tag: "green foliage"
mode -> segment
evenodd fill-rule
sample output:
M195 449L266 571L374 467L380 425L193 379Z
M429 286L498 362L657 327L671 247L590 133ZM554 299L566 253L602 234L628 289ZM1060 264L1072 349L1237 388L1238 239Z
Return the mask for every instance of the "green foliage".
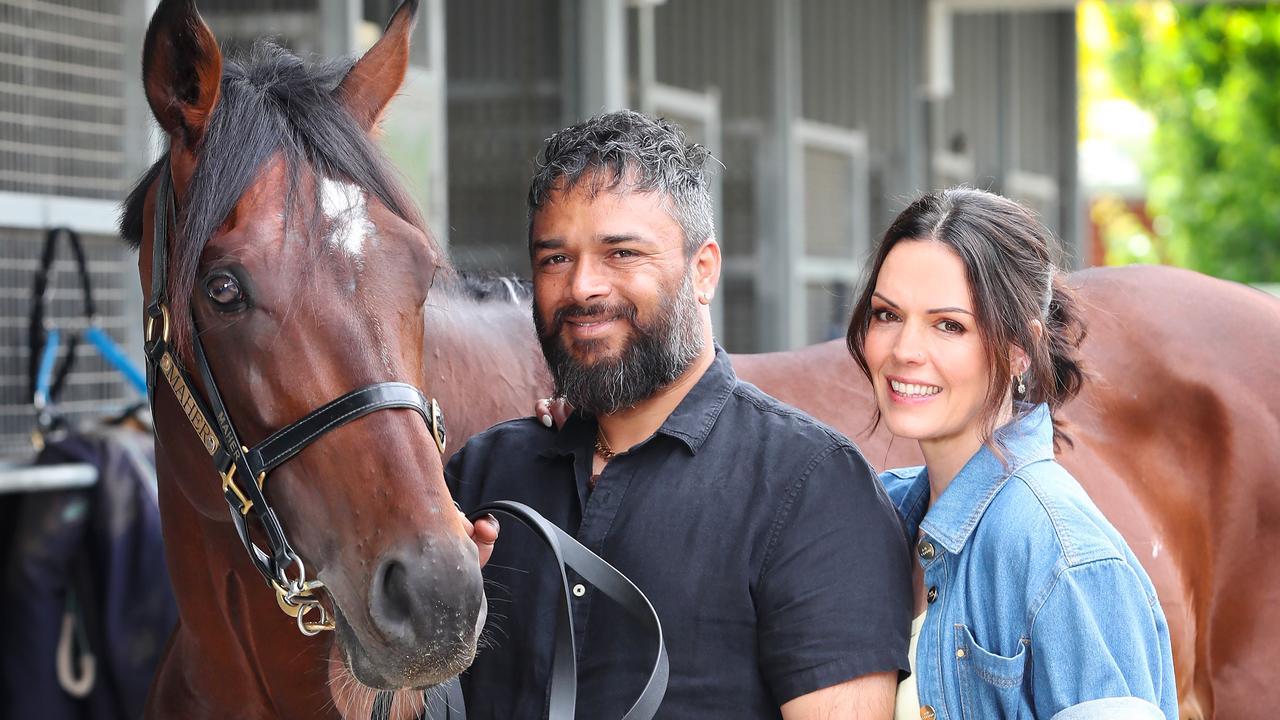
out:
M1114 35L1108 64L1117 87L1155 117L1157 125L1147 163L1149 206L1157 220L1156 227L1174 253L1195 270L1243 282L1280 282L1280 2L1261 5L1175 5L1151 3L1108 7Z

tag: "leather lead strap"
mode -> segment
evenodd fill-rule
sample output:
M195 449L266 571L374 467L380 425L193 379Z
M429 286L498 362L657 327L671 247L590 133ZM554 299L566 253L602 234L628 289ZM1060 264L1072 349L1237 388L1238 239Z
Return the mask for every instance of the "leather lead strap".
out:
M566 568L573 570L632 615L653 635L655 642L655 660L644 688L622 720L650 720L656 714L665 694L669 677L669 663L659 618L648 599L629 579L562 530L525 505L510 501L495 501L477 508L468 515L473 522L488 513L500 513L515 518L535 532L549 547L559 566L562 583L549 697L549 720L573 720L576 706L576 652L572 627L571 596Z

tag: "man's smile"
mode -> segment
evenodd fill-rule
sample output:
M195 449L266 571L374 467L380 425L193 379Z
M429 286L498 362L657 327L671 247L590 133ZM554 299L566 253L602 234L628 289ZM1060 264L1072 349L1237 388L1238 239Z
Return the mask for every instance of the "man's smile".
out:
M569 336L576 339L588 339L597 338L607 334L616 326L620 324L621 318L613 315L598 315L586 317L565 318L564 327Z

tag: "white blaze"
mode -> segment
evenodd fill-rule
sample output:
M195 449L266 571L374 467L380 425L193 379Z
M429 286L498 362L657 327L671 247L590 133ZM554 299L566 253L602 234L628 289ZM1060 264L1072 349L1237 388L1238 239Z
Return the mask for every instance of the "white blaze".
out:
M368 217L366 195L362 189L351 183L342 182L329 178L323 178L321 192L322 211L332 224L331 242L352 258L361 259L366 238L373 232L373 226Z

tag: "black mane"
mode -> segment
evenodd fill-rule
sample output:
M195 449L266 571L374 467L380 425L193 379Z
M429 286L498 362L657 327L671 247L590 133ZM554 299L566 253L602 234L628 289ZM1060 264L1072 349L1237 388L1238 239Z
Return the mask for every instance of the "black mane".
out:
M280 153L287 165L289 181L287 209L297 200L294 183L308 168L319 175L356 183L406 221L427 232L419 210L398 183L380 151L332 93L352 66L352 59L320 64L307 63L270 41L256 41L245 59L224 59L219 98L198 151L197 167L184 196L179 198L179 231L170 240L169 296L179 339L186 337L189 300L203 247L270 159ZM119 227L121 236L135 248L141 243L145 195L159 173L167 167L167 152L138 182L123 205Z

